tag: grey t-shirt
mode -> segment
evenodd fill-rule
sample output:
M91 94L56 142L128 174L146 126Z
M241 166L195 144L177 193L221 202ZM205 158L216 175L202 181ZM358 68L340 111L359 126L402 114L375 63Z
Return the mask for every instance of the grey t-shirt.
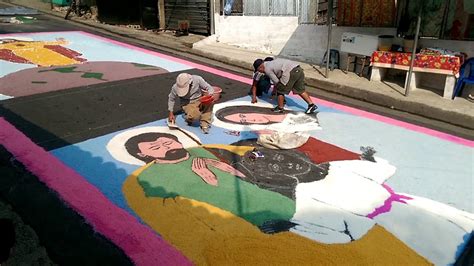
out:
M279 82L286 86L289 81L290 75L291 69L292 71L295 67L299 66L299 64L293 61L285 59L274 59L276 60L264 62L265 70L265 74L270 77L274 84L276 84Z
M210 85L201 77L196 75L192 75L192 81L190 89L188 93L184 97L179 97L176 92L176 84L173 85L171 91L169 95L168 104L168 109L171 113L174 109L175 103L179 98L181 106L191 102L197 101L202 95L201 90L207 91L208 95L214 95L214 88Z

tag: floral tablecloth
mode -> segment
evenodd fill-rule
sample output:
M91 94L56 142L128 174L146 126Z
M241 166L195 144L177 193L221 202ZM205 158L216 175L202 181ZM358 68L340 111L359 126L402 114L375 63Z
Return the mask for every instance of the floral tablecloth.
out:
M421 72L425 72L452 75L458 77L461 64L461 58L456 56L440 55L436 55L416 54L414 66L414 71ZM380 51L376 51L372 54L371 65L375 67L390 68L405 70L409 70L411 58L411 53L392 52Z

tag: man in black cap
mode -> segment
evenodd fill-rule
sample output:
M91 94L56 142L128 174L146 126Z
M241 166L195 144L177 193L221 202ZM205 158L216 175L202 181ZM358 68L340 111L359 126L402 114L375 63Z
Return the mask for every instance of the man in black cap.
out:
M258 72L267 74L266 75L270 78L274 85L274 90L276 90L278 97L278 105L272 110L277 113L283 113L284 111L285 94L288 94L292 91L300 96L308 105L305 113L308 114L314 113L318 107L314 104L306 91L304 87L304 72L298 63L284 59L277 59L265 62L258 59L253 63Z
M254 62L253 67L254 65L254 73L252 77L253 81L251 89L248 95L252 95L252 103L256 103L257 101L257 97L261 97L264 93L268 93L269 90L272 84L270 78L266 75L257 71L258 66L264 62L272 61L273 59L272 57L268 57L263 60L262 59L258 59Z

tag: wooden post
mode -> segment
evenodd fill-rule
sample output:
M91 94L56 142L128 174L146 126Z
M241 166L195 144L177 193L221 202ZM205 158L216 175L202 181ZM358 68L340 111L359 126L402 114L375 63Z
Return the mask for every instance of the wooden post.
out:
M412 76L414 64L416 57L416 51L418 43L419 34L420 32L421 20L422 8L420 8L417 19L417 24L415 34L415 38L414 45L412 50L410 67L408 73L405 86L405 96L408 96L410 91L411 85Z
M210 35L216 34L215 33L215 0L210 0L210 12L209 10L210 18Z
M159 20L159 26L160 30L165 30L166 26L165 13L165 0L158 0L158 4Z
M365 56L362 58L362 62L361 71L359 75L359 77L362 77L363 75L364 70L367 58L367 56Z
M327 58L325 74L325 78L329 78L329 74L330 54L331 45L332 33L333 13L333 0L329 0L328 3L328 8L327 15L328 13L327 24L328 28L327 51Z
M318 1L316 0L310 0L309 5L308 11L309 23L316 23L317 18L318 6Z

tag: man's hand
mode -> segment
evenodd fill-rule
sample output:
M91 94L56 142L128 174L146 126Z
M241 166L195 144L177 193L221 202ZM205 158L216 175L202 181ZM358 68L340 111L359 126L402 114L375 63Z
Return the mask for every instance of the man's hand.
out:
M175 117L173 113L174 112L169 112L168 122L169 121L171 123L175 123Z
M257 95L256 97L257 91L257 81L255 80L253 80L253 83L251 89L252 100L251 101L252 104L257 103Z

